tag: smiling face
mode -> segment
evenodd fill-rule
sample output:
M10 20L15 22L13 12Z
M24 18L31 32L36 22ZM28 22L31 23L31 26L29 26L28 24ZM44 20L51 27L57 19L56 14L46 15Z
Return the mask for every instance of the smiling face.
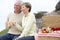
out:
M22 10L24 14L29 13L31 10L31 4L26 2L27 3L23 3L21 7L21 11Z
M28 8L24 5L22 5L21 10L22 10L24 14L28 12L29 12L29 8Z
M18 13L21 11L21 6L19 2L16 2L14 5L14 11Z

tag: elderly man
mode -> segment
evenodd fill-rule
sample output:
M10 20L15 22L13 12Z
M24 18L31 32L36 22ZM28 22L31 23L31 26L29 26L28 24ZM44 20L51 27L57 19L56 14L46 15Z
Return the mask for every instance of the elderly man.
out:
M21 3L22 2L18 1L14 4L14 13L10 13L8 16L6 24L6 28L9 29L7 34L0 36L0 40L12 40L20 35L22 31L22 27L21 26L23 14L21 12Z

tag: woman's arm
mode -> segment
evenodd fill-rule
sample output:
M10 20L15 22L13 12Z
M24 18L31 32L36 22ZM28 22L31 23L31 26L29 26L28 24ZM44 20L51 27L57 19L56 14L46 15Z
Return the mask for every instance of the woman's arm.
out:
M34 18L35 20L34 16L30 16L26 21L25 27L22 32L20 36L20 37L24 37L26 34L27 36L27 34L30 30L31 29L33 24L34 24Z
M24 30L23 29L22 26L16 23L15 27L20 31Z

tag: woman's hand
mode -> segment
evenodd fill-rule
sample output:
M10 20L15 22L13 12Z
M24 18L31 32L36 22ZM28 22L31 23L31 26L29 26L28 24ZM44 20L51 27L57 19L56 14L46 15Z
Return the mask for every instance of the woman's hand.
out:
M14 40L18 40L20 38L18 37Z

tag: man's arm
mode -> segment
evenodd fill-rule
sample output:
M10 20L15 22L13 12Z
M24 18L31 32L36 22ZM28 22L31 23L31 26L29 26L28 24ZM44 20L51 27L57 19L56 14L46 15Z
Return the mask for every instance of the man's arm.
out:
M6 29L9 29L11 25L10 26L9 18L8 16L6 23Z

